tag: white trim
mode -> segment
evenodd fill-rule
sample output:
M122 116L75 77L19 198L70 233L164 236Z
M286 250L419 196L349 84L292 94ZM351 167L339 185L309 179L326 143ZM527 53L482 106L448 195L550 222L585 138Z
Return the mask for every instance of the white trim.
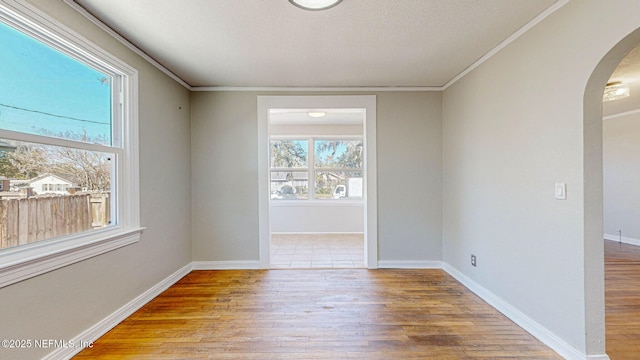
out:
M640 246L640 239L625 237L620 237L619 235L605 234L604 235L604 240L616 242L621 242L627 244L636 246Z
M124 100L121 110L113 113L113 129L120 127L123 138L114 140L114 147L81 143L29 134L21 134L10 131L1 131L0 135L35 142L80 148L86 148L116 154L115 181L117 185L114 192L115 225L104 228L47 240L12 249L3 249L0 255L0 288L7 285L134 243L140 239L142 229L140 225L138 121L138 74L137 70L110 54L32 5L25 0L0 0L0 19L17 28L54 49L61 51L78 61L102 69L116 80L112 85L117 92L121 93Z
M270 234L275 235L296 235L300 234L305 235L339 235L343 234L356 235L364 235L364 232L273 232Z
M193 261L192 266L193 270L253 270L262 268L260 261L246 260L248 261Z
M640 113L640 108L638 109L636 109L620 113L610 115L603 117L603 120L609 120L621 117L632 115Z
M442 269L453 277L464 286L482 299L491 306L500 312L519 326L566 359L572 360L599 359L608 359L608 355L592 355L588 356L572 346L526 315L519 310L473 280L447 263L443 263Z
M414 260L378 260L378 268L393 269L443 269L443 261Z
M192 271L192 263L186 265L146 291L111 314L72 339L73 344L89 343L93 343L106 333L146 304L152 300ZM83 348L69 347L70 348L61 347L42 358L44 360L68 359L79 353Z
M386 86L356 87L314 87L278 86L247 87L233 86L201 86L199 87L192 87L190 91L205 92L230 91L247 92L402 92L425 91L441 91L445 89L440 86Z
M97 231L90 233L75 234L67 238L56 239L33 244L33 246L11 248L0 255L0 288L92 257L111 251L136 242L140 239L142 228L134 229L115 229Z
M270 189L271 191L271 175L275 172L298 172L307 174L307 198L303 198L295 200L287 199L270 199L271 206L287 206L291 207L304 205L298 205L298 203L305 203L309 206L333 206L329 204L334 204L344 202L354 204L350 206L362 206L365 202L364 196L338 199L331 198L325 199L316 197L314 180L316 173L320 172L349 173L365 173L365 167L361 168L347 167L342 168L338 167L317 167L315 163L315 143L327 140L339 140L357 142L361 142L364 146L364 134L358 135L325 135L317 136L316 135L299 135L273 136L269 134L269 144L274 141L293 140L307 142L307 157L306 162L307 166L303 167L273 167L270 165L269 173ZM366 117L365 112L361 110L363 117ZM323 203L328 203L327 205L323 205ZM304 181L304 179L296 181ZM283 203L282 205L277 203Z
M110 27L94 16L74 0L61 0L66 4L89 20L102 30L111 36L125 46L130 50L138 55L162 72L177 82L188 90L193 90L193 88L186 82L167 68L122 36Z
M606 354L596 355L585 355L509 304L459 271L443 261L380 261L380 268L404 268L441 269L450 275L463 286L476 294L484 301L566 359L573 360L610 360ZM192 271L203 270L261 269L261 261L193 261L177 271L99 322L72 339L74 344L94 342L103 335ZM46 355L42 360L68 359L80 352L83 348L60 348Z
M365 238L365 264L368 269L377 269L378 265L378 211L377 192L378 194L377 181L378 177L377 170L377 98L374 96L367 96L362 100L365 106L365 119L363 125L364 129L363 133L364 137L365 153L365 168L366 170L364 178L365 200L365 216L364 220Z
M257 101L257 129L258 137L257 141L258 149L258 213L259 259L261 268L266 269L270 269L270 246L271 240L270 201L270 154L269 111L271 98L258 96Z
M32 143L49 145L79 149L105 153L119 154L123 153L121 147L110 146L67 139L20 132L9 130L0 129L0 138Z
M123 114L127 114L122 125L122 135L121 144L124 149L126 162L119 158L117 162L118 167L117 171L118 181L117 195L116 200L123 200L116 203L118 214L119 216L117 220L122 226L140 227L140 187L139 180L140 176L139 155L139 108L138 85L138 74L136 70L124 83L122 91L127 100L123 105Z
M481 57L467 68L445 84L441 90L445 90L452 85L488 60L503 49L518 39L518 38L559 9L566 5L571 0L560 0L542 12L537 16L508 37L494 48Z
M288 96L257 96L258 160L258 186L259 194L258 203L259 225L259 256L261 267L267 270L270 266L270 223L269 158L269 131L268 122L270 109L308 109L312 108L331 109L364 109L365 115L363 134L365 149L365 170L364 188L366 192L365 197L365 262L368 269L377 269L378 244L377 237L377 176L376 133L376 95L322 95L310 96L290 95Z
M257 86L253 87L233 86L192 86L150 56L86 10L74 0L62 0L69 6L80 13L97 26L147 61L152 65L176 81L184 87L191 91L198 91L213 92L217 91L272 92L279 92L283 91L292 92L370 92L423 91L444 91L459 80L513 42L529 30L569 2L571 0L561 0L552 5L484 55L452 79L442 86L399 86L321 87L272 86Z
M280 200L272 199L270 202L270 206L277 207L360 207L364 206L365 202L364 200L357 200L335 199L318 199L310 200L306 199L296 200Z

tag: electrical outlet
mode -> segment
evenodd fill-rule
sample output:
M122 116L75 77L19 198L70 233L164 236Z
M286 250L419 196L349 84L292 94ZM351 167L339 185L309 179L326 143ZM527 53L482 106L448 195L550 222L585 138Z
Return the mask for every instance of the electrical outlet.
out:
M472 254L471 257L471 265L475 267L476 267L477 263L476 260L476 256Z

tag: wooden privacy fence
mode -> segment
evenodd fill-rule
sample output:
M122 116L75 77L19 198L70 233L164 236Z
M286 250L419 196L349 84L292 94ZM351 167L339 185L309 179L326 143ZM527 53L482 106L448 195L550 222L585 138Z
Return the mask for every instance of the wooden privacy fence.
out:
M11 199L0 199L0 249L6 248L84 231L104 226L109 223L110 214L109 203L109 193L95 194L61 195Z

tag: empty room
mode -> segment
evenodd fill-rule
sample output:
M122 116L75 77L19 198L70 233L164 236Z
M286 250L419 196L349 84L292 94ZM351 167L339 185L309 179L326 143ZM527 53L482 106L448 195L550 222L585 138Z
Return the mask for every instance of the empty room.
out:
M640 2L633 0L189 0L0 0L0 359L403 359L518 358L541 359L640 359L640 232L636 221L640 206L637 163L640 86Z

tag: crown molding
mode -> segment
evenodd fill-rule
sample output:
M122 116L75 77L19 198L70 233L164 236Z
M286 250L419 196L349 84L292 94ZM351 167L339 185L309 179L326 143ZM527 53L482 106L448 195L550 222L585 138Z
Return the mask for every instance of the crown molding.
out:
M395 86L349 87L288 87L266 86L254 87L232 86L192 86L139 48L89 12L74 0L61 0L72 8L134 52L184 87L191 91L207 92L220 91L234 91L285 92L365 92L374 91L378 92L411 91L444 91L499 52L546 18L567 4L571 0L560 0L542 12L476 61L449 81L444 86Z
M83 7L73 0L61 0L66 4L75 10L104 31L138 55L181 85L189 90L193 90L191 86L181 78L146 53L99 19L89 12Z
M219 91L246 91L269 92L391 92L414 91L442 91L443 87L419 87L421 86L407 87L402 86L392 87L375 86L369 87L290 87L286 86L280 87L271 87L267 86L259 87L246 87L224 86L205 86L201 87L191 87L192 91L210 92Z
M476 61L448 82L442 87L444 90L456 83L456 82L481 65L503 49L515 41L532 28L544 20L549 16L567 4L571 0L560 0L553 5L546 9L537 16L504 40L499 44Z

